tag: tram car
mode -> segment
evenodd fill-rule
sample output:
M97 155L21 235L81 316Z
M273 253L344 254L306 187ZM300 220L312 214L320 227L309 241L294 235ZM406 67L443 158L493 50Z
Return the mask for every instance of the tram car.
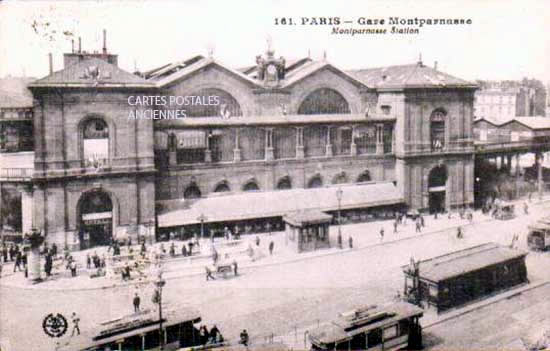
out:
M550 250L550 216L539 219L537 222L536 222L528 227L529 231L527 237L527 241L528 247L532 250L536 250L543 251Z
M147 310L104 322L88 332L84 331L79 335L75 336L56 349L60 351L93 351L103 351L130 350L135 351L158 350L160 345L160 322L157 310ZM163 344L166 350L176 350L182 348L201 348L201 343L199 331L194 325L202 320L197 310L180 307L172 310L163 309L162 327L164 340Z
M309 339L311 343L311 350L397 350L403 348L410 350L417 350L422 348L422 333L419 321L423 314L423 309L407 302L400 301L382 306L372 306L362 307L348 312L342 313L332 322L321 326L309 332Z

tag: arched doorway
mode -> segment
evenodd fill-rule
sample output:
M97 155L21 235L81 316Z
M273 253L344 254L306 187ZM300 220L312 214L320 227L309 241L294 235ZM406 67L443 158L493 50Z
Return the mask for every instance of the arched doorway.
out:
M113 232L113 203L109 195L105 192L101 190L93 190L82 195L78 205L79 213L79 230L80 248L84 249L98 246L111 244Z
M431 170L429 174L428 181L429 203L429 209L431 213L437 212L441 212L445 209L446 193L446 184L448 175L446 166L442 165L438 165Z
M370 172L368 171L363 171L365 172L361 173L357 179L357 183L368 182L372 181L371 180Z
M256 181L254 180L249 180L243 187L243 191L246 192L255 191L259 191L260 189Z
M221 181L223 182L218 183L215 188L214 191L215 192L230 192L230 188L227 182L225 181Z

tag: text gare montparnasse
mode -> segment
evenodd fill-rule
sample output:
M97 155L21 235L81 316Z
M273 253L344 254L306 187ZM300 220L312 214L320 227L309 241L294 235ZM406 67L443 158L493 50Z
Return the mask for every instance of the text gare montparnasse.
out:
M457 18L433 17L427 18L415 17L409 18L395 17L379 18L359 17L354 20L350 20L339 17L301 17L297 19L290 17L278 17L274 19L276 25L298 25L311 26L320 25L333 26L331 34L384 34L388 33L397 34L419 34L419 28L426 26L443 26L466 25L471 25L473 21L469 18ZM343 24L347 24L363 26L378 26L375 28L368 28L338 27ZM392 26L389 29L385 26Z
M172 106L216 106L220 105L220 96L173 96L153 95L151 96L129 96L127 101L129 105L134 107L143 106L151 107ZM137 109L134 111L130 111L128 119L181 119L187 117L186 109Z

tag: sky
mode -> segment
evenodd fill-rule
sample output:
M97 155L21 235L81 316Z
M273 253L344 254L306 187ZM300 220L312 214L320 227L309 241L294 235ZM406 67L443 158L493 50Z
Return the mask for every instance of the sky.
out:
M213 1L186 0L178 1L146 0L24 1L0 1L0 77L8 75L42 77L48 74L48 53L53 52L54 70L62 69L62 54L71 50L71 38L82 37L82 48L87 51L102 50L102 29L107 29L108 50L119 55L119 66L131 72L136 67L143 71L198 54L207 55L210 50L216 60L235 68L254 65L256 55L265 53L269 37L276 55L291 59L310 55L314 59L321 59L326 51L327 60L340 69L356 69L418 62L420 54L425 65L432 65L437 61L439 70L469 80L481 79L494 80L530 78L540 79L546 84L550 83L550 0L403 0L319 1L255 0ZM342 20L352 20L353 24L339 24L340 28L378 28L357 25L358 17L375 18L401 17L406 18L462 18L473 20L471 25L423 26L418 34L350 35L333 35L331 25L274 25L277 17L291 17L299 24L302 17L338 17ZM73 36L62 35L63 30L71 32ZM391 30L391 24L379 27Z

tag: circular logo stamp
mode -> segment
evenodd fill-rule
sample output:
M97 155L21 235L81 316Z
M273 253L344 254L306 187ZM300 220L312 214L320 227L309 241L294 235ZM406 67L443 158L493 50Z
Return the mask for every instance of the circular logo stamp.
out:
M56 337L60 337L65 334L68 328L68 323L65 317L61 314L57 313L58 314L48 314L44 319L42 325L44 332L49 336L53 338Z

